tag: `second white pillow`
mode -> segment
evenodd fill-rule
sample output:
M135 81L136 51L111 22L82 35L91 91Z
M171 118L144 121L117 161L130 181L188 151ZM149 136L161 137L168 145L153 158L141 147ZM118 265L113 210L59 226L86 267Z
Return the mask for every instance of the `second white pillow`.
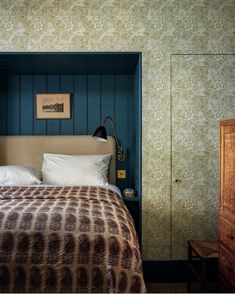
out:
M91 185L95 186L100 185L108 185L108 176L109 163L111 158L111 154L99 155L75 155L53 154L45 153L44 156L42 169L43 181L44 184L55 185L67 186L84 185Z

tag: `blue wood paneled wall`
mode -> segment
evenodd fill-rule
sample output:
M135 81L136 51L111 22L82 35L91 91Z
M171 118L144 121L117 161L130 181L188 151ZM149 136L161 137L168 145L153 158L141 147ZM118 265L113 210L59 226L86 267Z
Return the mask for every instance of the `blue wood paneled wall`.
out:
M123 162L117 162L117 169L126 169L127 173L127 180L117 180L117 185L122 189L126 187L134 187L134 167L135 124L134 87L134 75L101 75L53 74L10 74L10 75L0 75L0 135L73 135L92 134L105 116L109 114L115 121L119 140L123 147L127 155L127 160ZM67 92L71 93L72 101L72 118L67 120L36 120L35 93L51 93L55 92L58 93ZM111 126L107 124L107 130L110 136L112 134Z
M132 147L134 151L135 157L136 158L130 160L136 164L133 168L134 172L134 177L135 187L139 194L140 195L142 195L142 66L141 68L142 60L142 56L140 56L138 60L134 76L134 80L133 95L135 97L134 101L135 101L134 105L135 121L134 126L130 126L132 127L130 128L134 130L134 137L135 139L133 147Z

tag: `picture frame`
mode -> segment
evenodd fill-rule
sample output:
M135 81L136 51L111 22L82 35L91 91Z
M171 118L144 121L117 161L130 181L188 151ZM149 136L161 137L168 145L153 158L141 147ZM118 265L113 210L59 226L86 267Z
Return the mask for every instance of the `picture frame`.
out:
M70 119L71 117L70 102L70 93L38 93L40 94L36 94L36 115L37 119Z

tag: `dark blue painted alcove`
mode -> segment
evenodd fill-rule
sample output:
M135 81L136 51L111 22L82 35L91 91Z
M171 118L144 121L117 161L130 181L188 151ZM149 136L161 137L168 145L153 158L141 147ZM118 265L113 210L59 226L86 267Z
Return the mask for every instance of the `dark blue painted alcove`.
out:
M109 115L115 120L119 140L127 156L126 162L117 162L117 169L126 169L128 177L124 180L117 180L117 184L122 190L126 187L132 187L137 190L138 198L141 194L141 54L132 52L128 53L112 53L108 52L90 53L0 53L0 135L71 135L92 134L105 116ZM67 120L36 120L35 93L51 93L71 92L72 102L72 118ZM112 128L107 124L108 133L112 136Z

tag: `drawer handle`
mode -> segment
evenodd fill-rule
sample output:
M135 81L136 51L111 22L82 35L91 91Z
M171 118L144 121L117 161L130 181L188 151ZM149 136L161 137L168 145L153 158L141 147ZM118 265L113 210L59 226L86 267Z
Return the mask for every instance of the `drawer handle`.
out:
M234 236L232 235L227 235L228 238L232 240L234 240Z

